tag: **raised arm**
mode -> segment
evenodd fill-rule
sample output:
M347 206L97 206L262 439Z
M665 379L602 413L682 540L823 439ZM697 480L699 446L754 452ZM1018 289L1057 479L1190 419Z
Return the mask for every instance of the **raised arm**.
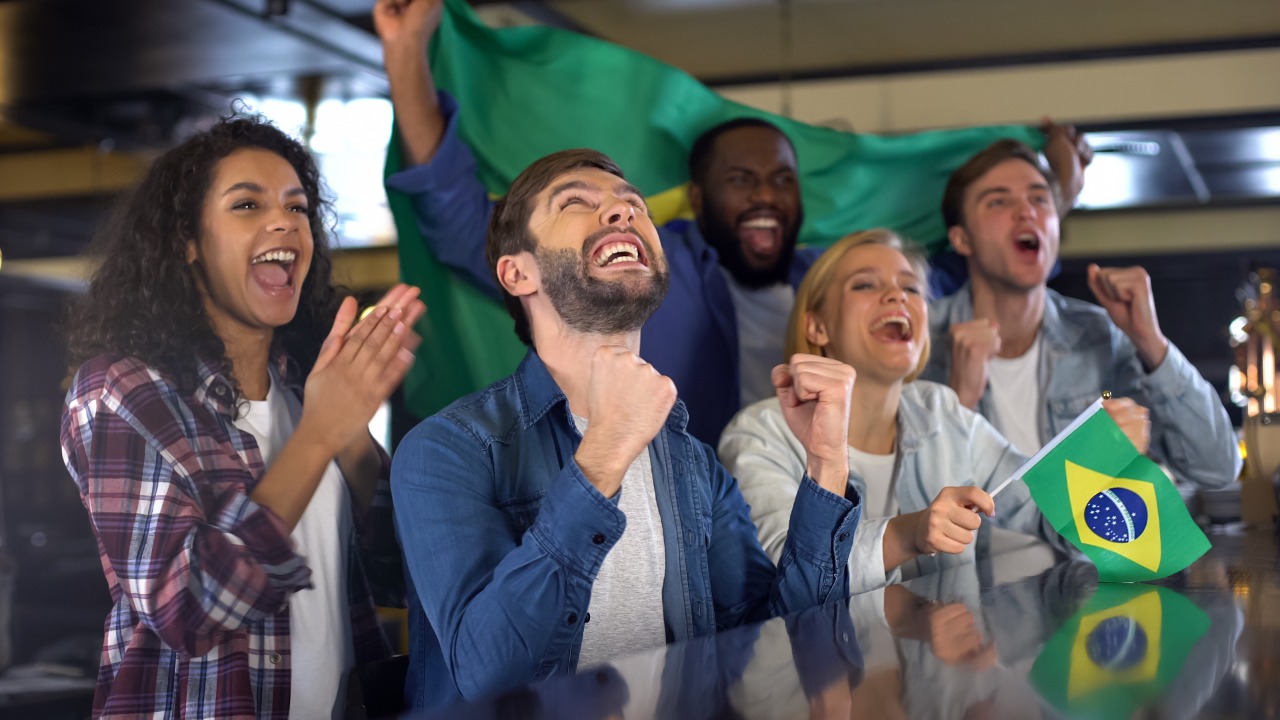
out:
M437 91L427 58L428 44L441 19L441 0L378 0L372 17L382 42L403 160L400 171L386 178L387 190L408 196L417 228L428 249L438 261L462 273L474 285L495 299L500 299L493 269L488 265L484 252L487 227L493 204L478 177L475 157L457 133L457 105L449 95Z

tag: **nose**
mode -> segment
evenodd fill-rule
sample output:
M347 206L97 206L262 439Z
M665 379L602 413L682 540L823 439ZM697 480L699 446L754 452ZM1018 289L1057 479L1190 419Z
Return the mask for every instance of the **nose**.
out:
M279 232L288 233L296 230L304 223L308 221L305 213L297 212L289 207L283 206L277 206L268 218L268 230L272 232Z
M1030 219L1035 218L1037 214L1037 210L1030 198L1023 197L1017 201L1015 210L1017 218L1022 219Z
M602 225L608 226L625 225L632 225L636 212L635 206L625 200L619 198L603 204L601 215Z
M758 181L753 184L749 195L749 199L753 205L775 205L776 191L770 182L764 181Z
M905 305L907 300L905 289L900 285L893 283L888 286L882 299L883 303L897 303Z

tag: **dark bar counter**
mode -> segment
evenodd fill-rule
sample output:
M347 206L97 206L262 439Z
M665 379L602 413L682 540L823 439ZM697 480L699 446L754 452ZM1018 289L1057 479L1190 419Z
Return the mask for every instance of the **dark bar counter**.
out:
M1044 547L1030 545L855 597L849 601L645 653L468 704L403 717L496 719L571 718L706 718L1267 718L1280 716L1280 570L1274 529L1211 528L1212 549L1186 571L1156 583L1099 583L1092 564L1053 557Z

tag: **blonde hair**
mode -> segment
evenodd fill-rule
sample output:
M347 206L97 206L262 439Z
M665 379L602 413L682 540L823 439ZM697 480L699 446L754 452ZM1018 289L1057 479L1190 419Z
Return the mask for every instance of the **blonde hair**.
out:
M788 323L785 341L785 357L789 359L793 354L802 353L826 356L824 348L814 344L808 339L806 315L822 311L827 292L835 278L835 271L842 259L854 248L870 244L883 245L899 251L908 261L924 287L928 288L928 264L921 252L906 243L893 231L882 227L850 234L836 242L819 257L807 272L796 293L795 301ZM923 337L922 350L918 364L903 381L910 382L920 375L927 363L930 349L929 328L912 328L917 337Z

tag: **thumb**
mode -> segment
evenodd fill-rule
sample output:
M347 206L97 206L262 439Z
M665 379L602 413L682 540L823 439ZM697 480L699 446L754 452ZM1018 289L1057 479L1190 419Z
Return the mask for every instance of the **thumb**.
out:
M331 331L322 344L313 371L326 367L341 350L344 344L343 340L353 325L358 311L358 304L354 297L348 296L343 300L336 315Z

